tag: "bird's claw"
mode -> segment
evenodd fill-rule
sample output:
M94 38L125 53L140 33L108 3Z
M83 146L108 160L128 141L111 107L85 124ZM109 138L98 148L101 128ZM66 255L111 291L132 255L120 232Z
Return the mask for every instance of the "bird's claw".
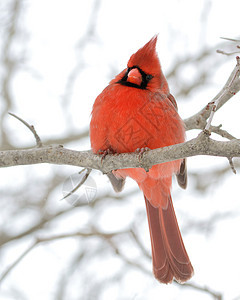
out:
M137 148L135 151L135 153L139 154L139 158L142 158L143 154L148 151L151 150L151 149L147 147L142 147L144 148Z
M111 148L107 148L109 149L101 150L102 149L98 150L97 154L100 155L102 155L101 162L102 163L105 158L108 154L114 154L114 152Z

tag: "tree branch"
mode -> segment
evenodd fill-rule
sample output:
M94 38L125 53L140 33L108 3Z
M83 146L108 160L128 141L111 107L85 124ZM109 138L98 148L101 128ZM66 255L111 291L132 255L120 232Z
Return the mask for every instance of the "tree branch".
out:
M184 121L185 122L186 130L197 129L195 128L203 129L207 124L207 130L209 130L211 123L212 118L214 113L219 109L233 96L240 91L240 81L239 77L240 73L240 59L238 56L236 57L237 63L235 67L229 77L226 83L219 93L201 110L197 113ZM206 121L209 117L209 122L207 123Z
M220 141L213 140L205 133L201 132L197 137L184 143L147 151L141 156L135 153L126 153L114 155L108 155L102 160L101 156L94 154L90 151L78 151L67 149L61 146L46 146L38 148L23 150L18 150L0 151L0 167L7 167L21 165L27 165L44 163L48 163L62 165L69 165L97 169L105 173L112 171L110 170L129 168L143 168L148 171L153 165L193 156L200 155L207 155L225 157L227 158L240 157L240 140Z
M228 95L234 95L239 91L240 87L239 72L240 74L240 60L239 56L236 57L237 63L237 64L226 83L223 88L220 92L214 99L211 106L211 110L209 118L205 128L205 130L209 131L213 117L217 109L218 108L226 102L221 101L223 100L221 99L227 99L223 101L227 101L230 97L228 99Z
M234 137L218 127L211 126L211 122L215 111L221 107L234 95L240 90L240 58L237 56L237 64L228 79L221 91L216 95L214 99L210 102L199 112L193 116L185 120L186 129L205 128L205 132L201 133L195 138L187 142L145 152L142 156L134 153L127 153L115 155L108 155L104 160L98 155L93 154L91 151L76 151L67 149L62 146L43 146L34 128L20 118L12 114L28 127L34 135L37 142L38 149L31 149L0 151L0 167L7 167L21 165L26 165L44 163L48 163L62 165L69 165L97 169L105 173L109 172L116 169L133 168L143 168L147 171L154 165L175 160L198 155L206 155L226 157L231 162L233 157L240 157L240 141L234 138ZM215 132L231 140L227 142L213 140L209 137L211 128ZM233 165L231 166L234 171Z
M17 119L25 125L33 134L36 141L37 147L42 147L43 145L41 140L35 129L33 125L30 125L25 121L21 118L12 113L9 112L9 116L10 115Z
M217 300L221 300L223 299L223 295L221 293L213 291L212 289L206 286L203 286L203 287L197 284L193 283L190 283L188 282L181 285L182 288L189 288L189 287L196 290L206 293L212 296L213 298L213 299Z
M92 228L92 231L86 232L80 232L80 231L67 234L63 234L55 235L47 237L37 237L32 243L11 265L7 267L5 271L1 274L0 279L0 283L4 280L15 266L20 263L25 256L30 252L38 245L42 243L50 242L56 240L68 238L79 237L86 237L84 238L93 237L98 237L103 238L107 240L111 239L112 237L130 233L127 231L123 231L108 233L101 232L94 228Z

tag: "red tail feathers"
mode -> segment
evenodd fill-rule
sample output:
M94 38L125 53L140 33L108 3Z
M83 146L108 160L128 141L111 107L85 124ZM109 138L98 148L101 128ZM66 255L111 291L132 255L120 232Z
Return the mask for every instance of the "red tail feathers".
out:
M193 274L193 269L187 253L184 246L179 228L177 222L172 202L171 196L169 194L168 205L166 208L156 207L152 206L146 197L145 198L148 220L151 239L152 251L153 272L156 279L163 283L171 283L174 278L179 282L182 283L190 279Z

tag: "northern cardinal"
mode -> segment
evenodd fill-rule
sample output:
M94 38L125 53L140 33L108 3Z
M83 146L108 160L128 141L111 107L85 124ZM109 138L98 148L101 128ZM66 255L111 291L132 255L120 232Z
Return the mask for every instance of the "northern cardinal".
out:
M160 62L156 50L157 36L154 36L151 40L130 57L126 69L116 76L95 100L92 111L92 117L90 125L90 136L92 151L96 153L117 153L134 152L138 149L142 150L158 148L185 142L185 131L183 122L177 112L177 105L174 97L170 94L168 84L162 72ZM129 176L135 180L144 194L145 201L151 239L153 270L154 275L161 283L170 283L174 278L181 283L190 279L193 274L193 268L185 249L174 211L171 195L172 175L176 174L178 183L182 188L186 188L187 181L186 162L185 159L155 165L147 172L141 168L124 169L112 171L108 176L116 192L122 191L126 177Z

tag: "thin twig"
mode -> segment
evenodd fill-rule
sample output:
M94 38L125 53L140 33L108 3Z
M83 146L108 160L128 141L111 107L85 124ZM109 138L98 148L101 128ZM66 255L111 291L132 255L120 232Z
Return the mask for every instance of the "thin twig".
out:
M25 256L34 248L35 248L38 243L37 239L36 241L31 244L15 261L8 267L7 268L2 274L0 278L0 284L3 281L12 270L12 269L16 267Z
M210 117L209 115L208 121L205 127L205 131L208 132L209 132L213 117L221 101L227 94L234 95L237 93L234 90L236 84L240 84L239 76L240 72L240 59L237 55L236 59L237 60L237 64L230 76L225 85L221 91L218 95L213 101L209 103L209 105L211 108Z
M204 287L198 285L194 283L188 283L180 284L175 281L174 282L184 288L188 288L189 287L194 289L200 291L204 292L210 295L215 299L218 300L222 300L223 298L222 294L219 293L214 291L206 286Z
M33 134L35 138L37 146L38 147L42 147L43 145L40 138L35 129L33 125L30 125L25 121L21 118L14 114L9 112L8 114L14 117L24 124Z
M113 249L116 254L117 255L126 263L140 270L146 274L150 274L148 275L152 276L152 272L151 271L147 269L142 265L137 262L130 259L123 254L112 239L108 239L107 241L109 244Z
M13 103L12 89L14 77L16 71L18 66L20 65L24 58L20 55L20 50L18 55L13 55L12 50L15 44L17 39L21 36L22 45L24 45L24 39L23 28L19 29L19 22L21 19L21 13L24 9L24 5L23 1L19 0L14 0L12 1L2 1L1 4L8 3L8 7L9 13L5 15L4 10L5 12L4 6L1 5L1 22L1 28L4 28L4 35L1 34L1 87L1 99L0 122L0 132L2 144L5 148L11 146L8 135L3 125L5 118L7 112L12 109Z
M85 168L81 170L78 174L80 174L84 172L85 170L86 172L83 176L80 182L66 195L61 199L59 200L63 200L67 198L79 189L86 181L90 174L92 170L93 169Z
M131 229L130 232L135 241L137 245L141 250L145 256L149 259L152 259L152 257L142 244L137 235L134 229Z
M233 140L237 138L235 137L229 133L225 130L221 129L222 125L221 124L218 126L212 126L211 124L210 128L210 132L212 132L218 134L220 136L229 140Z
M231 169L235 175L237 173L233 163L233 161L231 157L228 158Z
M240 51L240 50L231 52L226 52L222 50L216 50L217 53L223 54L229 56L234 54L238 54ZM240 42L240 40L236 39L221 37L221 39L222 39L236 43ZM235 45L237 46L235 47L239 49L240 47L239 45Z
M184 120L186 130L197 129L204 129L205 127L206 131L208 131L211 124L211 120L209 121L207 126L206 127L206 122L210 116L212 112L212 109L217 111L219 109L232 97L237 93L238 93L240 89L240 85L239 74L240 70L239 57L236 57L237 61L237 65L235 66L226 83L219 93L203 108L198 112L192 116ZM215 104L218 99L218 105ZM225 91L227 90L228 92Z
M229 38L223 37L219 37L222 39L234 42L240 42L240 40L236 39Z
M115 236L120 235L126 234L130 233L127 231L123 231L108 233L101 232L95 229L91 230L93 231L87 232L76 232L68 234L62 234L58 235L46 237L37 237L27 249L9 266L5 270L0 277L0 284L4 280L13 269L14 268L21 262L24 257L38 245L42 243L49 242L56 240L61 239L76 237L101 237L107 240L108 240Z
M217 53L229 56L232 55L239 54L240 52L240 50L231 52L226 52L222 50L218 50L220 49L216 50Z

